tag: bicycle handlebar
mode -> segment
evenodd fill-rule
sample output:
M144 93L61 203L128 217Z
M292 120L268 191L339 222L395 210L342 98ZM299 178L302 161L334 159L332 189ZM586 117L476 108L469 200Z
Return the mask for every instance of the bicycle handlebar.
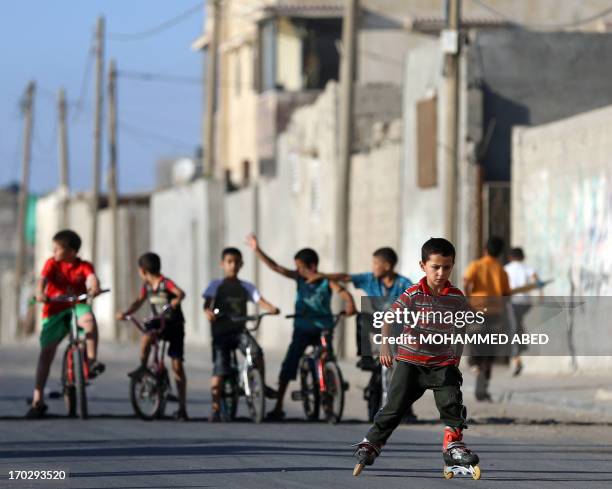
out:
M263 318L263 317L277 315L277 314L270 312L259 313L261 314L252 315L248 315L242 316L221 314L215 317L218 319L228 319L229 321L237 323L242 322L256 322L252 327L246 326L247 330L252 331L256 331L259 327ZM217 313L219 309L215 309L215 313Z
M77 303L85 300L89 298L94 298L102 294L106 293L110 291L110 289L103 289L98 292L94 297L88 293L77 295L62 295L48 298L47 301L50 302L73 303Z

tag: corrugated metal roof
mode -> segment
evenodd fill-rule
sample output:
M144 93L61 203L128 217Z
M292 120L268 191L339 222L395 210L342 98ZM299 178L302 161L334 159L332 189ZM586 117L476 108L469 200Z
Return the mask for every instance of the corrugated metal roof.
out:
M343 4L340 2L329 2L323 3L319 0L318 3L290 2L280 2L277 4L264 7L264 12L269 15L287 16L294 17L323 18L336 17L341 17L343 13Z
M442 17L422 17L417 16L413 17L405 17L404 25L407 29L418 32L431 33L437 33L446 28L446 20ZM462 18L461 23L462 28L466 29L473 28L504 28L513 27L512 23L506 21L493 18Z

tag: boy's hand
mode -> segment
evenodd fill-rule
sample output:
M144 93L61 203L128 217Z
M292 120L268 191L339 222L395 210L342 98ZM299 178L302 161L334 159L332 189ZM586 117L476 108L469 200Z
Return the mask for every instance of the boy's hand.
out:
M46 303L48 300L48 296L44 293L37 293L35 298L37 302Z
M280 310L278 307L276 307L271 311L270 312L271 315L276 315L280 314L281 311Z
M380 351L379 358L381 365L382 365L388 368L391 368L393 364L393 357L389 346L386 342L381 345Z
M94 297L98 296L101 292L100 286L96 285L89 288L88 293L88 294L90 297Z
M116 317L117 320L125 320L127 315L123 312L117 312L115 317Z
M257 251L259 248L259 246L257 238L255 234L253 233L252 233L248 235L246 239L246 243L253 251Z
M170 304L173 309L177 309L180 304L180 302L179 298L175 298L170 301Z
M213 310L208 308L206 309L205 310L205 314L207 318L210 322L212 322L216 320L216 316Z

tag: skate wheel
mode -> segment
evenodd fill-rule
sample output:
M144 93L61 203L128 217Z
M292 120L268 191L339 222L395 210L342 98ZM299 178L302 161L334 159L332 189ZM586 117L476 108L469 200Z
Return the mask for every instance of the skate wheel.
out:
M444 478L448 480L453 478L454 476L454 472L451 470L444 469L443 474Z
M353 472L353 476L359 476L362 471L364 467L364 465L360 463L357 463L354 468Z
M481 470L479 466L477 465L473 467L473 469L472 478L475 480L479 480L481 477Z

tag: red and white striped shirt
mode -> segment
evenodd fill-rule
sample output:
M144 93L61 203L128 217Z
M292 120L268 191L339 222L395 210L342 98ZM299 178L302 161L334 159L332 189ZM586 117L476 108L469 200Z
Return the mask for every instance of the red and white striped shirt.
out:
M416 312L422 311L421 319L412 324L404 324L403 335L413 337L414 342L405 342L398 344L396 360L427 366L435 366L458 365L461 357L462 348L451 344L425 344L420 340L421 335L436 334L450 334L457 333L454 322L430 320L439 316L426 314L434 312L444 314L470 310L466 298L460 290L447 281L439 295L434 295L427 283L425 276L419 282L406 290L394 303L391 307L392 311L405 309ZM426 316L429 320L423 320Z

